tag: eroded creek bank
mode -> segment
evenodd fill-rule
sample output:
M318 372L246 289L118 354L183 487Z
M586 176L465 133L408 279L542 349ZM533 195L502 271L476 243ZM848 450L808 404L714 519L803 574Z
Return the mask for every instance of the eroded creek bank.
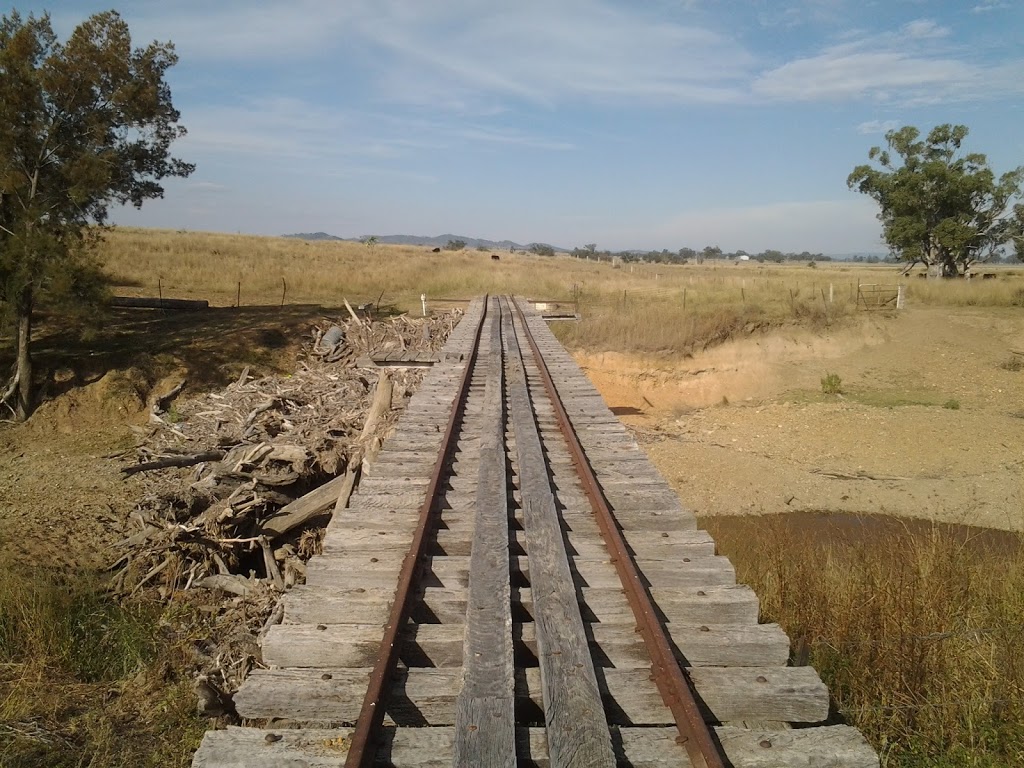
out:
M994 308L939 309L917 308L894 317L863 316L823 336L797 328L733 341L688 358L576 352L575 357L613 410L621 417L683 500L701 516L752 515L829 511L855 515L885 515L1009 530L1024 530L1024 372L1005 364L1024 348L1024 317L1020 311ZM832 372L842 381L840 394L823 394L821 380Z

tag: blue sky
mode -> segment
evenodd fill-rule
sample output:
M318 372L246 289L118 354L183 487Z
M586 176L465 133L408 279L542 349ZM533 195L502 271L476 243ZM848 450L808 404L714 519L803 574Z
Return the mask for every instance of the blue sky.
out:
M322 230L343 236L447 233L572 247L593 241L603 248L696 248L808 250L835 253L884 250L872 201L846 189L845 178L891 126L963 123L971 127L968 148L986 153L998 173L1024 162L1024 4L1018 0L931 2L924 0L517 0L513 3L476 0L142 0L120 7L139 46L154 39L174 41L181 60L168 77L189 136L175 145L175 153L199 166L192 178L167 184L166 198L114 216L120 224L264 234ZM49 10L62 35L89 14L111 6L90 1L16 4L20 12Z

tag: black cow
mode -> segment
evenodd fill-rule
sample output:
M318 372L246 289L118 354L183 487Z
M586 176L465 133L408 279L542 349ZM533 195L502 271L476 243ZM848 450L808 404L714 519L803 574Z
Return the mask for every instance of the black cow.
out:
M438 247L434 247L431 252L434 253L440 253L441 249Z
M491 256L490 258L495 261L496 261L500 260L500 256L497 254L491 254Z

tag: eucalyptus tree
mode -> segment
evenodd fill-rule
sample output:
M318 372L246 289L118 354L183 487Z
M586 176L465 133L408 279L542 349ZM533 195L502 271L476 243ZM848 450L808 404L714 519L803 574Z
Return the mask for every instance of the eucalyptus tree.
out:
M163 196L162 178L188 176L195 167L169 155L172 142L185 134L164 75L178 61L172 44L154 42L143 48L133 48L128 25L114 10L93 15L75 28L66 42L58 40L48 15L22 17L16 11L0 18L0 309L17 328L17 359L2 399L22 421L31 413L34 397L30 348L33 310L41 301L90 303L100 298L104 281L89 247L101 236L111 204L129 204L139 207L147 200Z
M961 153L961 146L968 133L966 126L945 124L935 127L924 140L916 127L908 126L886 133L887 150L877 146L869 150L869 157L876 165L858 165L848 177L847 185L877 201L885 240L896 257L909 263L906 270L921 262L944 277L963 275L973 262L986 260L997 254L1008 244L1013 245L1019 258L1024 254L1024 206L1019 201L1024 172L1022 166L996 177L983 153Z

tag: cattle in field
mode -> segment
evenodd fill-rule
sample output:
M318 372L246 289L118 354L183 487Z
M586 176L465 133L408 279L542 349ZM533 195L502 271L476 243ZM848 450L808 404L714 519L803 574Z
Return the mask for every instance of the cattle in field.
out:
M431 252L434 253L440 253L441 249L438 247L434 247Z
M496 261L500 260L500 256L497 254L491 254L491 260Z

